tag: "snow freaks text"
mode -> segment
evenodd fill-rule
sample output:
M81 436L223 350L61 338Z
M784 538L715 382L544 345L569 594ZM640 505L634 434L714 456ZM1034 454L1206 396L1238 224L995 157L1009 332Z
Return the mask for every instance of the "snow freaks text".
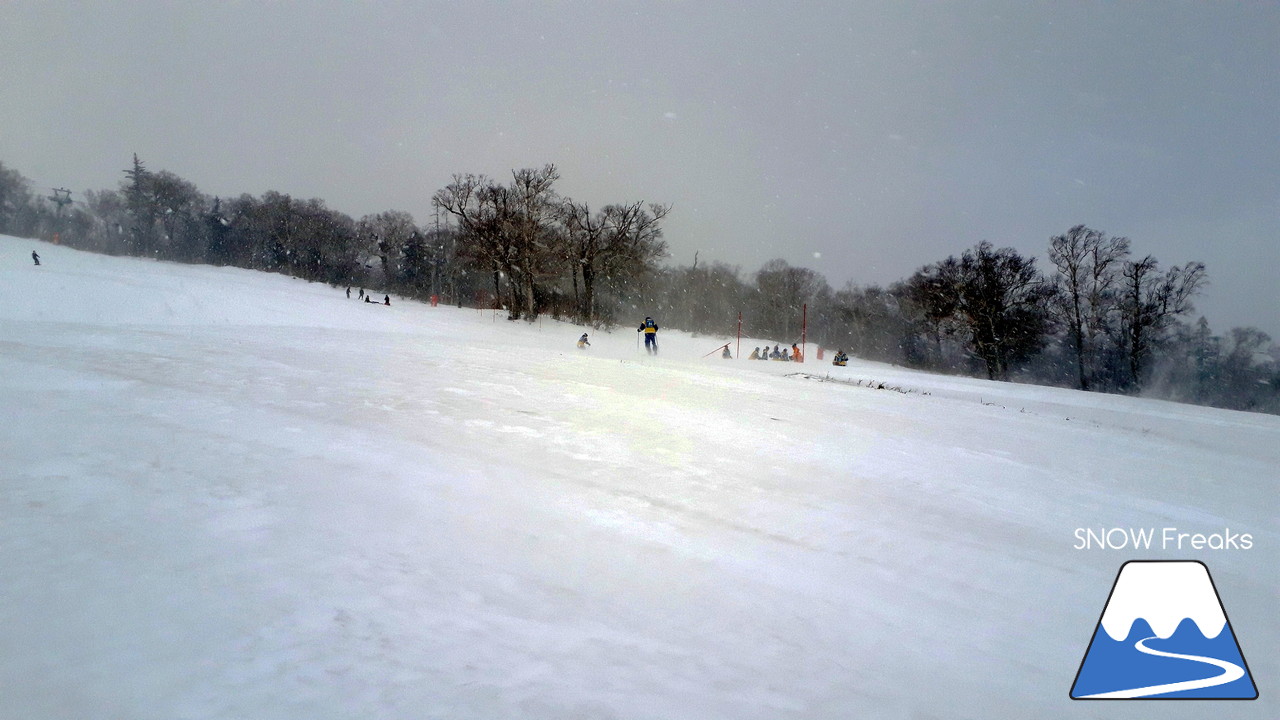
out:
M1249 533L1239 533L1226 528L1219 532L1185 532L1173 527L1157 528L1125 528L1119 527L1101 528L1077 528L1074 533L1075 541L1073 548L1077 550L1101 549L1106 550L1158 549L1163 550L1250 550L1253 546L1253 536Z

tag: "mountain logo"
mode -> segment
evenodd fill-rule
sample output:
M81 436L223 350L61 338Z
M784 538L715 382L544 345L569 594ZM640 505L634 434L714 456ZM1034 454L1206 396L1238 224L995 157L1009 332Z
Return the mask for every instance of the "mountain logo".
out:
M1122 565L1073 684L1069 697L1076 700L1107 699L1218 699L1254 700L1259 694L1207 567L1199 561L1129 561Z

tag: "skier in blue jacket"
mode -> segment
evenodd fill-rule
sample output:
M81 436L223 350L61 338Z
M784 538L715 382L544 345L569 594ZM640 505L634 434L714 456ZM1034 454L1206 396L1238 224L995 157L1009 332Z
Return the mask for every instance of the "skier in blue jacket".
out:
M646 317L644 322L638 327L638 332L643 332L645 336L645 345L646 351L650 354L657 354L656 334L659 328L652 317Z

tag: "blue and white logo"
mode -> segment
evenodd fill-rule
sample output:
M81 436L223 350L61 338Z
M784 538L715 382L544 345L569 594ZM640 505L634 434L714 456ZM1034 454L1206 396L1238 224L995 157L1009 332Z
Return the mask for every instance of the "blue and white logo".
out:
M1069 695L1074 699L1257 699L1258 692L1206 566L1198 561L1131 561L1122 565Z

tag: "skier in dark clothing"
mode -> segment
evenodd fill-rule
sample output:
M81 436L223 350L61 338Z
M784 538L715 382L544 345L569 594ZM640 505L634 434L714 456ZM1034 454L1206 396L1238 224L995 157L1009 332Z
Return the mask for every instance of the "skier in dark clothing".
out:
M384 305L389 306L390 306L390 302L389 295L385 295L384 298Z
M362 287L359 290L358 300L359 299L365 299L366 297L365 293Z
M580 349L591 346L588 339L588 334L584 332L580 337L577 342L577 347Z
M639 326L638 331L645 333L645 345L646 351L650 354L657 354L656 333L659 328L655 321L650 317L646 317L644 322Z
M346 295L347 299L350 299L351 295L351 291L350 287L346 287Z
M32 250L32 256L35 266L40 266L40 259L36 251Z
M372 304L372 301L370 296L365 296L364 298L364 302Z

